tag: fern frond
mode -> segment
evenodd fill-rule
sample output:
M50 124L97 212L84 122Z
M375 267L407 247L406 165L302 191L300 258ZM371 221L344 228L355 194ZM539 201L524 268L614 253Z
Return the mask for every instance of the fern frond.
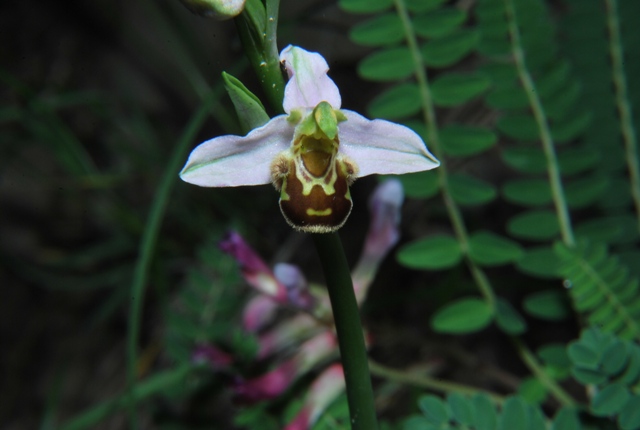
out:
M628 269L621 265L616 257L610 256L605 245L583 241L573 248L557 243L554 248L561 261L560 273L570 282L569 292L573 300L573 304L576 310L585 315L589 324L601 327L602 331L615 333L623 339L640 339L640 295L638 291L638 279L631 276Z

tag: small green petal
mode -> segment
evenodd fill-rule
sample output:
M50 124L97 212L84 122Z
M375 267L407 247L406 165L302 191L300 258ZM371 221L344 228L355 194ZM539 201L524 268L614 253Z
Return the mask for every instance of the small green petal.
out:
M320 130L330 139L334 139L336 137L338 130L338 122L335 111L329 103L325 101L323 101L318 104L314 110L314 115L315 121Z

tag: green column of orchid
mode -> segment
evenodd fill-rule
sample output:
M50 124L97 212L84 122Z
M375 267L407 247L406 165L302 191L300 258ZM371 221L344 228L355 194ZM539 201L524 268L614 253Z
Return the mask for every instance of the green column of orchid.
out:
M357 430L376 430L378 427L364 336L350 272L341 242L337 233L312 234L323 269L332 307L345 379L352 429ZM252 63L273 108L281 112L284 93L284 80L281 73L276 43L278 0L267 0L265 9L260 1L248 0L246 10L236 21L246 53ZM260 33L260 28L264 28L264 32Z

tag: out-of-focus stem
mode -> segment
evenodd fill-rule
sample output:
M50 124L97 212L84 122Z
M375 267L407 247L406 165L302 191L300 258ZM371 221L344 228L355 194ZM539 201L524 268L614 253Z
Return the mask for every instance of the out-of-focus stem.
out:
M547 162L547 169L557 216L559 221L563 242L570 247L575 246L575 241L571 221L560 175L560 171L553 140L547 118L535 85L527 67L521 43L521 38L514 6L512 0L504 0L507 17L509 33L511 38L511 48L519 78L525 91L539 131L540 137Z
M435 110L426 72L411 21L404 0L394 0L397 12L402 21L407 43L412 55L414 65L415 75L420 92L423 115L428 134L428 142L434 154L441 164L436 170L438 175L440 188L443 200L456 237L465 256L467 264L476 283L485 300L491 307L495 307L495 295L488 279L481 268L476 265L474 261L469 258L469 242L468 233L458 205L454 201L450 191L447 168L441 147Z
M640 231L640 168L638 158L638 153L637 138L633 122L632 108L628 96L627 80L625 72L618 11L618 5L617 0L605 0L607 15L607 25L609 33L609 48L612 64L612 78L616 91L616 102L618 110L620 114L620 124L626 152L626 157L630 178L631 191L636 209L636 214L638 222L638 228Z

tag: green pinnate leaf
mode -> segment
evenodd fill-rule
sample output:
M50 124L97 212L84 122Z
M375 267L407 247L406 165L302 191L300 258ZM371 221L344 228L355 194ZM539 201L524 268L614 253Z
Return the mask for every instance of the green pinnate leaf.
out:
M587 129L592 119L592 114L586 111L582 113L565 119L561 122L551 124L551 133L555 143L558 144L569 142L581 136Z
M458 334L478 331L486 327L491 321L493 317L493 313L491 307L485 302L479 299L473 298L464 298L453 302L438 310L432 319L431 324L433 329L438 332Z
M410 11L416 13L421 13L426 12L437 9L448 0L405 0L405 4Z
M554 321L562 320L568 317L570 313L570 309L567 300L566 294L562 291L550 290L531 294L526 297L523 304L526 311L531 315L542 319Z
M507 399L502 408L502 413L499 420L498 430L528 430L528 425L526 405L522 399L518 397L511 397Z
M546 279L549 278L560 278L560 266L558 258L553 249L545 246L526 250L525 255L517 261L516 266L520 271L529 275Z
M418 406L424 415L428 422L438 425L441 425L448 422L450 418L450 411L445 403L439 398L433 395L423 395L418 400Z
M339 0L338 5L343 9L348 12L355 13L372 13L381 12L386 10L390 8L393 4L393 0Z
M561 343L552 343L544 346L540 348L537 352L538 355L546 365L564 369L565 368L567 369L571 366L571 362L567 353L565 345Z
M534 118L528 114L507 114L498 121L497 127L502 133L511 138L523 141L535 141L539 140L539 131L538 126Z
M513 335L519 335L524 333L527 329L527 324L523 317L513 308L509 302L499 297L496 304L496 322L499 328L506 333Z
M439 38L450 34L456 30L466 19L466 13L458 8L448 7L417 15L413 17L413 23L414 29L417 35L428 38Z
M512 83L514 84L501 85L497 86L487 95L486 100L487 105L496 109L506 109L510 110L517 109L523 109L529 107L529 99L522 86Z
M358 71L361 77L371 80L378 81L392 81L405 79L412 75L414 70L414 66L412 57L408 47L402 46L400 47L388 48L377 51L363 59L358 66Z
M615 383L605 387L592 398L591 405L591 410L594 415L599 416L610 416L618 413L623 407L629 399L630 395L628 389L620 384Z
M546 172L546 158L541 148L523 147L511 147L502 151L502 158L505 163L511 167L521 172L534 174Z
M396 178L400 180L403 186L406 197L417 198L428 198L437 194L439 190L439 182L437 174L434 170L426 171L396 176Z
M628 399L624 405L618 417L618 424L622 430L636 430L640 428L640 397L636 394L632 394Z
M619 340L615 340L603 353L602 366L602 370L608 375L616 375L628 364L629 357L625 343Z
M359 24L353 27L349 35L352 41L359 44L367 46L378 46L391 45L404 40L404 33L401 20L396 13L390 13L377 16Z
M564 407L557 412L553 420L550 430L580 430L582 429L578 414L576 410L568 407Z
M473 234L469 239L469 255L477 264L491 266L506 264L517 260L523 256L524 252L520 245L510 240L487 231L481 231Z
M497 428L498 416L493 402L484 394L477 394L471 399L474 407L474 424L477 430L494 430Z
M497 193L493 185L467 175L461 174L452 174L449 178L449 185L451 194L454 200L461 205L468 205L470 206L488 203L496 198Z
M472 424L474 415L473 405L467 397L457 393L452 393L447 396L447 403L452 414L452 418L459 424L467 426Z
M431 40L422 45L421 50L425 63L429 66L436 68L448 67L456 63L466 56L470 54L478 42L478 35L476 31L469 29L461 29L447 36L440 38Z
M526 206L539 206L551 203L552 199L552 195L550 186L547 180L539 179L519 179L515 180L511 180L504 185L502 191L503 196L509 201Z
M587 177L574 180L570 182L566 185L565 190L568 205L573 208L582 208L593 204L602 196L609 186L609 178L599 175L593 175Z
M371 116L377 118L398 119L410 116L419 112L421 107L420 93L417 85L413 83L403 83L392 87L375 97L369 105L368 111Z
M401 247L397 255L397 259L399 263L409 268L438 270L452 267L458 264L462 257L462 251L458 242L452 236L440 235L421 239L409 243Z
M528 402L534 404L539 404L545 401L548 393L545 385L540 382L537 378L529 377L524 379L521 383L518 388L518 395Z
M488 129L479 127L456 124L451 124L440 128L440 138L443 150L447 155L461 157L475 155L483 152L489 149L495 145L497 141L497 135Z
M508 221L507 228L508 232L512 235L519 238L534 240L548 240L556 237L559 233L559 226L557 218L553 212L546 210L539 210L525 212L513 217Z
M450 73L435 79L431 86L433 100L436 105L449 107L459 105L466 102L479 95L489 87L490 83L489 79L484 75L476 73Z
M570 344L567 351L569 357L574 364L579 367L585 369L594 370L598 369L600 365L601 355L595 347L587 344L585 342L577 341Z

